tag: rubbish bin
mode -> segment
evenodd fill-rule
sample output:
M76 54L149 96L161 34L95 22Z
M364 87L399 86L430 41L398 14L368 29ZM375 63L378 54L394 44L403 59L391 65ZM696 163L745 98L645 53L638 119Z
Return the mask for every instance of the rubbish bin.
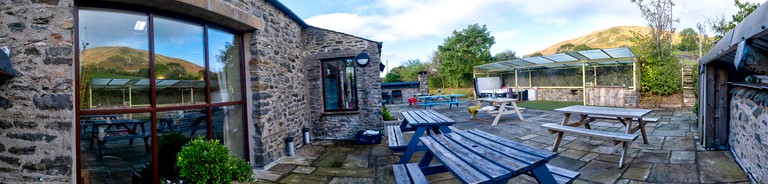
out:
M533 101L537 100L537 90L535 89L533 89L529 91L527 97L529 98L527 99Z
M518 92L519 94L517 95L521 98L519 99L523 101L527 101L529 100L528 93L529 95L528 90L523 90Z

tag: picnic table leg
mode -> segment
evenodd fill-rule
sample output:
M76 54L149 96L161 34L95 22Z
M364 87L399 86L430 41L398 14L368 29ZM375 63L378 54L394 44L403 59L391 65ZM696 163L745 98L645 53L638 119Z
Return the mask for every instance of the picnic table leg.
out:
M525 120L524 119L518 107L514 101L511 102L511 103L518 116L521 120Z
M561 142L563 138L564 134L563 132L557 132L557 136L552 149L552 152L557 152L558 149ZM565 116L562 123L560 123L566 127L569 120L571 113L564 113Z
M620 159L619 164L619 168L622 168L623 166L624 159L628 148L629 147L628 142L629 141L625 141L623 142L622 143L622 150Z
M638 125L640 128L640 129L644 144L648 144L647 137L645 129L645 122L641 119L643 118L638 118Z
M588 120L588 115L583 115L583 114L579 116L581 117L580 124L582 124L583 123L586 129L591 129L591 126L589 124L590 122Z
M424 155L422 157L418 164L421 167L429 166L434 157L434 156L430 151L426 151Z
M537 181L538 183L547 184L557 183L552 174L547 167L546 164L541 164L541 165L532 169L531 171L534 177Z
M402 164L406 164L411 158L417 149L419 142L419 137L421 137L425 132L427 128L427 126L419 126L415 131L409 142L409 143L405 151L401 157L399 162L398 163Z
M501 117L504 113L505 110L506 112L506 105L505 103L501 103L500 105L500 109L499 109L492 125L493 126L495 126L497 124Z

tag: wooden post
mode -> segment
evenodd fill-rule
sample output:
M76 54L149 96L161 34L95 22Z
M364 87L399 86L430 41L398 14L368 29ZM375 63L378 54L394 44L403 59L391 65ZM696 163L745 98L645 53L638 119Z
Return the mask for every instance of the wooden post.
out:
M634 91L638 91L637 77L637 65L638 61L637 58L634 58L633 61L633 76L632 80L633 84L632 85L634 89Z
M529 84L529 88L532 88L532 82L531 71L532 70L528 69L528 74Z
M515 89L516 91L519 85L518 84L518 73L517 69L514 70L515 82L514 80L515 84Z
M128 88L128 106L129 108L132 107L132 89L130 85Z
M92 97L93 93L92 95L92 87L89 87L88 90L89 96L88 94L89 98L88 103L88 108L91 109L93 108Z
M597 86L598 85L597 82L598 81L597 78L597 68L598 68L596 65L594 68L593 66L594 79L593 86Z
M583 105L587 105L587 92L586 75L586 63L582 63L582 97Z

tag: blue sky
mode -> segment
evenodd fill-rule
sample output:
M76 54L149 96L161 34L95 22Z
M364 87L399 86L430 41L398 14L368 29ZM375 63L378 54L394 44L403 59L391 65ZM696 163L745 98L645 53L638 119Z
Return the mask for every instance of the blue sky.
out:
M496 44L492 46L491 53L493 54L506 50L516 51L519 56L536 52L564 40L571 39L596 31L616 26L642 26L648 24L642 18L636 5L627 0L448 0L280 0L289 8L306 22L313 26L344 32L378 41L383 41L382 60L390 65L390 69L409 59L419 59L426 62L431 54L454 30L460 30L473 23L485 24L495 38ZM688 27L695 28L696 22L705 22L706 18L724 15L728 18L737 11L732 0L677 0L673 14L681 20L676 25L678 31ZM745 0L749 2L764 2L757 0Z

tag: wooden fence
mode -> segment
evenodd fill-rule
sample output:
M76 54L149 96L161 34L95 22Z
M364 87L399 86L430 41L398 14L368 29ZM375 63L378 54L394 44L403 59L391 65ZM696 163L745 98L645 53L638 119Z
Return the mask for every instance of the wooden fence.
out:
M624 86L591 86L586 88L586 105L595 106L604 106L625 107L625 91L631 91L630 89Z

